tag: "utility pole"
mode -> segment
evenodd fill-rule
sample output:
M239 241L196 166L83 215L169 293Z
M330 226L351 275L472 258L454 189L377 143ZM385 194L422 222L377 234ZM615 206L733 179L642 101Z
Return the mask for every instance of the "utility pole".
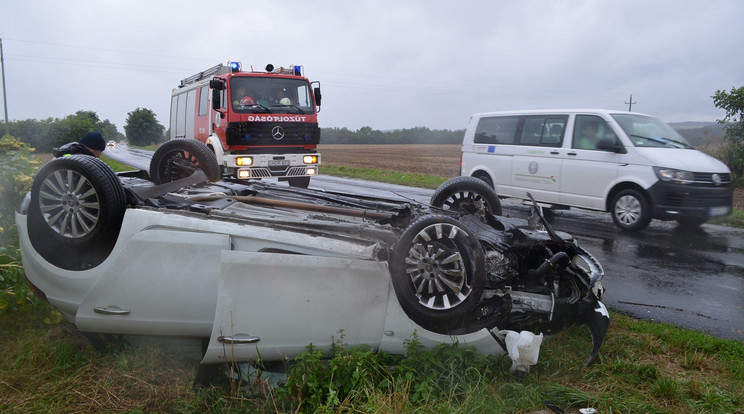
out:
M7 107L6 86L5 82L4 63L4 58L2 46L2 38L0 38L0 66L2 73L3 96L4 106L4 111L5 129L6 135L9 135L8 112Z
M638 102L634 102L633 99L632 94L630 94L630 98L629 102L626 102L624 103L629 105L629 107L628 111L631 112L632 112L632 105Z

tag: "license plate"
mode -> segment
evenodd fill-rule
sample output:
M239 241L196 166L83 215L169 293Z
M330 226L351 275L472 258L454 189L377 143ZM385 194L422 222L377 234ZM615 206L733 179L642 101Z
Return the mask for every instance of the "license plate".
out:
M271 167L288 166L290 165L290 161L288 160L269 160L268 162L268 166Z
M719 207L713 207L709 208L709 216L712 217L716 217L728 215L730 212L730 210L728 206L723 206Z

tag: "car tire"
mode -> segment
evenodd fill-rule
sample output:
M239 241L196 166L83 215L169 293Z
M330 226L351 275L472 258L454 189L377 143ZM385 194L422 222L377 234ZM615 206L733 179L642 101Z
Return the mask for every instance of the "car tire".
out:
M690 228L695 228L700 226L708 221L708 218L700 217L681 217L676 220L681 227Z
M410 319L425 329L442 334L446 334L460 328L480 301L485 287L485 254L476 236L458 221L444 216L429 215L420 218L412 223L403 233L393 249L389 263L394 290L401 306Z
M294 177L288 179L288 182L291 187L301 188L306 189L309 187L310 181L310 177Z
M221 172L215 155L205 144L193 139L173 139L162 144L153 154L150 165L150 174L152 181L156 184L162 184L190 176L197 169L201 169L206 175L209 180L213 182L221 179Z
M625 231L638 231L647 227L651 220L651 212L645 196L635 189L626 189L617 193L613 199L611 206L611 212L613 221L618 228Z
M430 204L432 206L441 208L445 210L461 210L464 204L473 204L477 202L483 202L484 206L491 214L498 215L502 215L502 209L500 201L494 189L481 179L467 176L462 176L450 179L438 187L431 197Z
M38 254L53 265L69 270L83 270L97 266L109 255L118 237L126 206L126 196L118 177L106 164L94 157L85 155L73 155L54 159L40 169L34 178L28 215L28 230L30 241Z

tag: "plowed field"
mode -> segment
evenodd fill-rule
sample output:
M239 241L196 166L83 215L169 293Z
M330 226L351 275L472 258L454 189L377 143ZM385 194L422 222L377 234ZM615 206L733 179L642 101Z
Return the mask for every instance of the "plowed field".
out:
M459 175L460 145L340 145L319 145L318 149L322 156L322 162L326 163L356 167L363 167L412 173L430 174L446 177L454 177Z

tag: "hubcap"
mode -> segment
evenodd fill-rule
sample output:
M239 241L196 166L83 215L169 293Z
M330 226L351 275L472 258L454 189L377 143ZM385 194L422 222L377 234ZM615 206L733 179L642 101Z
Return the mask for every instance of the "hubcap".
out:
M407 274L415 290L419 303L427 308L437 310L445 310L455 307L468 297L471 292L471 287L464 261L460 253L456 239L463 234L461 228L445 223L438 223L426 227L415 236L405 261Z
M100 206L97 192L90 182L81 174L72 170L58 170L46 177L42 183L39 194L39 205L42 216L48 225L57 233L68 238L79 238L87 235L94 229L100 218Z
M625 225L632 225L639 221L642 213L642 207L640 202L637 198L630 195L625 195L618 200L615 206L615 215L620 222Z

